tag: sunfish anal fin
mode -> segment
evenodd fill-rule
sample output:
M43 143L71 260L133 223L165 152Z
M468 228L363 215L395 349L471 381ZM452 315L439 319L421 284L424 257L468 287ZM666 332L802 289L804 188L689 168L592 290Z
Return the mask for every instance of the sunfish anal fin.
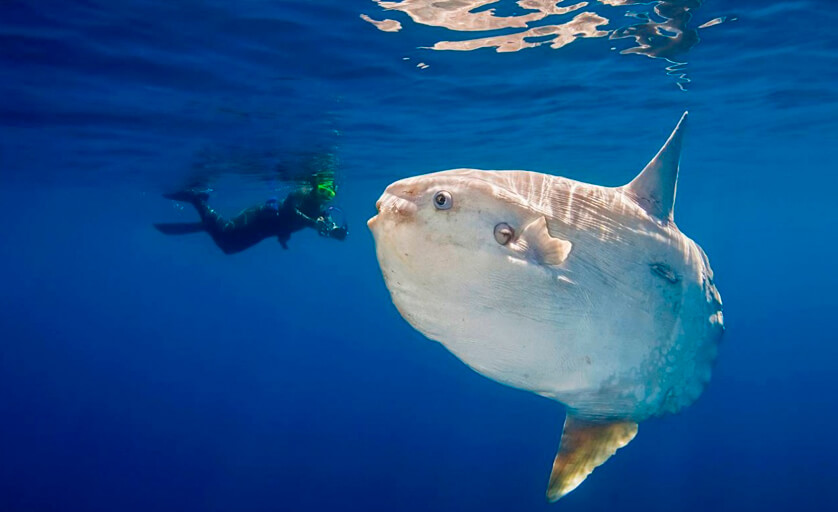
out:
M580 485L591 472L606 461L619 449L627 445L636 435L638 428L637 423L630 421L609 421L603 422L579 419L568 413L566 418L558 452L554 461L547 492L548 499L553 503Z
M512 245L526 258L543 265L559 265L566 260L572 248L572 242L556 238L549 234L546 218L540 215L538 218L527 224Z

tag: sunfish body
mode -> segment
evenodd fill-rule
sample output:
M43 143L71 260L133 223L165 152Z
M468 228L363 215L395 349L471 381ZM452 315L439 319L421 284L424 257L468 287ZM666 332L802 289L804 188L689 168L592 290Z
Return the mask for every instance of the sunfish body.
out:
M662 149L634 180L624 187L609 188L527 171L489 171L457 169L404 179L390 185L377 203L379 213L368 222L375 239L378 260L394 304L409 323L426 336L441 343L471 368L496 381L559 401L567 406L567 416L547 495L553 502L577 487L592 471L635 437L638 422L652 416L675 412L695 401L708 381L723 328L722 303L703 249L679 231L672 216L686 113Z

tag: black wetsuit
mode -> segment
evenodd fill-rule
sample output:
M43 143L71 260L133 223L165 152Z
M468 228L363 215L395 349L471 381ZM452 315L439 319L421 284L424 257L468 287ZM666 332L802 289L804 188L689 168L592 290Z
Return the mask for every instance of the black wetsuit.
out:
M156 224L157 229L167 234L183 234L193 232L205 231L209 233L218 247L226 254L233 254L244 250L267 238L276 236L283 248L287 249L287 243L291 234L308 227L317 229L321 226L316 219L324 215L323 210L324 203L317 196L315 192L297 191L292 193L279 205L266 203L248 208L229 220L223 217L208 205L206 196L198 197L191 201L201 218L201 223L188 223ZM323 234L343 240L346 233L345 228L336 228Z
M218 247L227 254L231 254L242 251L269 237L276 236L282 247L287 249L287 243L292 233L308 227L317 228L316 219L322 215L321 204L314 195L302 192L294 192L288 196L278 208L267 203L248 208L230 220L226 220L208 205L206 201L195 202L195 206L201 218L205 229L212 237Z

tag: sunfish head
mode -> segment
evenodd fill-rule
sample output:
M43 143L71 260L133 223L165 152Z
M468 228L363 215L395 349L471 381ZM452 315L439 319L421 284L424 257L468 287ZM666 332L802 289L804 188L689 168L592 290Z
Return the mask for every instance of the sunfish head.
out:
M438 341L450 334L451 313L460 310L480 296L485 281L498 277L486 272L491 269L498 270L508 264L506 256L497 240L514 234L505 232L501 224L518 225L526 215L526 209L499 196L495 187L478 177L480 171L454 170L404 179L389 185L377 203L378 214L367 223L375 238L378 258L386 281L398 286L389 286L395 306L411 324L427 336Z
M470 303L484 280L491 277L484 274L474 275L475 268L496 268L505 264L505 257L495 237L495 226L502 223L515 224L525 213L522 208L498 198L493 186L462 169L403 179L390 185L376 204L379 213L367 223L375 237L377 254L383 273L391 291L394 304L408 321L427 336L438 341L449 333L451 314L441 315L442 311L451 312L462 308L465 300Z
M416 285L424 284L435 289L443 284L433 279L450 278L454 283L461 282L462 269L457 264L480 258L496 259L500 262L505 260L506 251L499 249L514 238L515 232L504 228L520 224L531 215L526 206L482 177L486 172L468 169L458 169L404 179L389 185L376 204L378 214L367 222L375 238L379 258L408 266Z
M572 250L572 242L548 235L543 215L512 187L506 186L502 173L465 169L457 169L400 180L387 188L377 203L378 214L367 222L375 238L378 260L395 305L409 323L429 338L440 342L466 363L481 373L512 386L534 390L545 388L544 379L555 379L555 374L541 364L555 354L555 339L544 332L556 326L540 318L555 318L548 313L561 299L563 289L552 287L563 262ZM548 294L558 296L555 302L534 302L527 295L549 286ZM521 344L523 336L529 350L512 349L512 343Z

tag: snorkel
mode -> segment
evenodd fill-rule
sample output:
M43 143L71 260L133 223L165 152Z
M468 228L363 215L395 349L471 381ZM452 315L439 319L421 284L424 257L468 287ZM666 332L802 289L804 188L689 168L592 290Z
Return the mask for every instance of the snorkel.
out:
M330 169L317 171L311 175L311 184L318 200L321 202L321 207L335 198L338 189L334 171ZM348 234L348 229L344 214L341 210L333 206L321 210L326 225L318 232L323 236L340 240L344 240Z
M311 175L311 184L317 195L324 203L332 200L336 197L337 187L334 171L326 169L316 172Z
M336 195L336 186L333 181L329 181L331 182L318 183L316 188L319 195L327 201L333 200Z

